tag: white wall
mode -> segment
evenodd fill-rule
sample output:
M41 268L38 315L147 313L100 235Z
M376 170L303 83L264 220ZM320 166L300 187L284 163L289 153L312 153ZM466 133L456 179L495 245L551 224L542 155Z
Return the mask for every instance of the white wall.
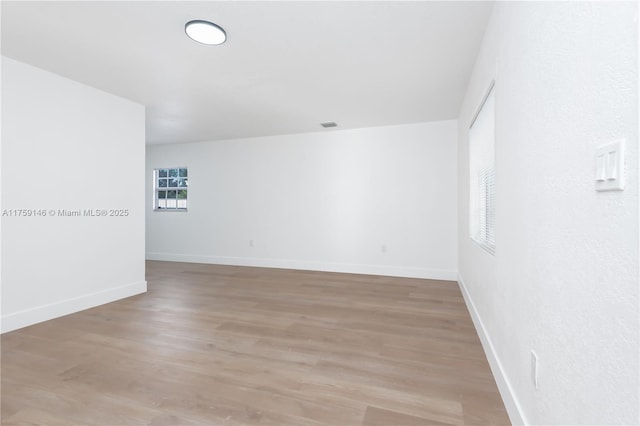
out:
M449 279L457 279L456 200L456 120L430 123L213 142L147 146L147 257L151 259L307 269ZM189 166L189 212L152 212L153 168Z
M636 3L588 2L515 3L499 2L495 7L460 114L458 163L459 175L459 266L461 283L513 421L535 424L639 424L638 279L638 40ZM468 238L468 124L492 78L496 81L496 175L497 197L496 254L493 258ZM627 139L627 188L622 192L594 192L595 147L618 138ZM539 360L539 390L534 389L530 375L530 350L536 350Z
M144 269L144 107L22 63L3 57L2 62L2 306L2 332L7 331L146 291ZM58 209L129 209L129 217L57 217ZM17 217L9 215L15 209L44 209L47 217Z

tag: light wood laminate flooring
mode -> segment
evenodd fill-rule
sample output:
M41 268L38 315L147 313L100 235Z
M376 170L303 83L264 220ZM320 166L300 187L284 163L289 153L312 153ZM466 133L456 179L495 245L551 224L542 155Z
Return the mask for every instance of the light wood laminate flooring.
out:
M468 425L510 424L459 288L455 282L304 271L147 261L147 293L11 332L1 336L1 416L3 425L329 425L339 426Z

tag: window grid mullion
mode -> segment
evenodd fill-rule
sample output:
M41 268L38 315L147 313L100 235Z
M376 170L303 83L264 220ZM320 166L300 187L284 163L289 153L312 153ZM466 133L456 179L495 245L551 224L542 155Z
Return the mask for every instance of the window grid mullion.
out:
M188 167L176 167L172 168L163 168L154 170L154 185L155 189L154 196L154 210L187 210L188 196L188 186L178 186L180 182L184 182L185 179L188 179ZM160 204L159 191L165 191L164 207L160 208ZM186 207L178 207L179 201L183 201ZM169 191L175 191L174 197L169 197ZM184 191L185 198L180 198L180 191ZM172 200L174 205L172 208L168 206L170 200ZM166 176L160 176L161 171L166 171ZM181 176L180 170L185 170L185 176ZM167 186L160 186L161 181L166 182ZM175 176L170 175L175 174Z

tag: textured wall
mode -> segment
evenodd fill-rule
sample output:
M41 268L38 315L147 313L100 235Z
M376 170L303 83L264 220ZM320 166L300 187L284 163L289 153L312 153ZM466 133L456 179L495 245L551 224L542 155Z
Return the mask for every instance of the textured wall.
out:
M512 389L512 411L519 404L523 419L533 424L638 424L638 321L638 64L637 3L598 2L504 3L497 3L460 113L459 144L459 272L488 341L492 344L494 363L503 369L497 373ZM496 147L497 225L495 258L487 254L468 238L468 125L491 79L496 81ZM627 188L622 192L595 192L594 187L595 147L619 138L627 139ZM539 358L539 390L534 389L530 376L530 351L535 349Z

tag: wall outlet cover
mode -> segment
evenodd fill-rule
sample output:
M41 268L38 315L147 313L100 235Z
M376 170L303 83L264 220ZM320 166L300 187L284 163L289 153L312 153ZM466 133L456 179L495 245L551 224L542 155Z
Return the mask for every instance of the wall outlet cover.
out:
M532 350L531 353L531 378L535 389L539 389L538 376L538 358L536 353Z

